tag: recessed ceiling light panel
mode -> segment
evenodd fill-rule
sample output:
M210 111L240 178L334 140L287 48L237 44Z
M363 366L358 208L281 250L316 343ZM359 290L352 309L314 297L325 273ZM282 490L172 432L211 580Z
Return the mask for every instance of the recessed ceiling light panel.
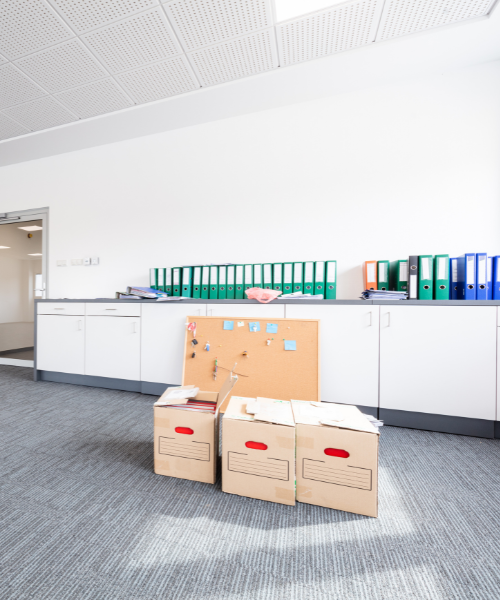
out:
M0 249L8 249L11 247L1 246L0 245Z
M42 254L40 253L36 253L32 254L27 254L30 256L42 256Z
M35 231L42 230L43 228L39 226L28 226L24 227L20 227L18 228L27 231Z

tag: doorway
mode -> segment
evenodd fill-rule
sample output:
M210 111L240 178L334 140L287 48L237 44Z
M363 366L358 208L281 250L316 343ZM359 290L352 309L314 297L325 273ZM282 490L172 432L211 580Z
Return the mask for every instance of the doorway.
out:
M46 293L45 276L46 254L46 234L47 214L34 211L25 211L21 213L11 213L0 215L0 364L27 367L34 367L34 321L35 299L44 298Z

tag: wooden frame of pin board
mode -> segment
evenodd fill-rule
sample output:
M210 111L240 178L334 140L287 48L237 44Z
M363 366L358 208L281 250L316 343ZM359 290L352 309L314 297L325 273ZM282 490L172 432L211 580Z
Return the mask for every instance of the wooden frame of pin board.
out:
M187 323L196 322L196 346L192 346L193 334L186 328L183 373L183 385L194 385L205 391L217 391L236 362L234 372L240 376L234 390L234 395L254 398L258 396L286 400L320 401L320 321L301 319L270 319L187 316ZM296 342L296 350L285 350L285 340ZM278 333L267 333L267 324L277 325ZM224 330L224 321L233 322L233 330ZM249 323L259 323L260 331L251 331ZM217 380L213 377L216 357L218 363ZM205 350L206 342L210 342L210 351ZM272 340L268 346L267 339ZM246 350L247 356L242 355ZM191 358L194 351L196 356Z

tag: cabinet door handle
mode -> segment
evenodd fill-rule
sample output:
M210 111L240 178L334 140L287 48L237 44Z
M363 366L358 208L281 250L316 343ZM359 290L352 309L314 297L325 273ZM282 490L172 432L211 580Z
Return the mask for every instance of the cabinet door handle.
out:
M370 316L370 320L369 325L371 328L372 324L372 311L370 311L369 316Z
M210 315L208 316L213 316L213 309L209 309Z
M111 311L115 311L119 309L113 308L108 308L104 310Z
M65 310L65 308L54 308L54 310Z
M131 332L135 334L136 332L136 322L134 322L132 323L133 327L133 332Z
M197 309L197 312L198 316L201 316L201 309Z
M81 331L82 329L82 320L78 320L78 331Z
M391 325L391 316L389 311L387 314L388 319L387 320L387 327L390 327Z

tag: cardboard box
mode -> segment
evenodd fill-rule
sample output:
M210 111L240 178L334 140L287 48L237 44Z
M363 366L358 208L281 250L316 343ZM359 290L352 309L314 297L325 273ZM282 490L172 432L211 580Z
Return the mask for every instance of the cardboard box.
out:
M378 456L379 432L356 407L347 405L298 401L291 400L296 425L297 501L373 517L378 517Z
M222 488L223 492L289 505L295 505L295 428L290 401L261 398L256 399L233 396L230 401L222 420ZM261 409L255 414L247 414L247 405L257 401Z
M154 406L154 470L156 474L168 476L214 484L216 480L216 469L217 463L219 430L218 423L220 408L226 398L234 386L238 378L230 374L222 386L219 392L199 392L194 399L217 402L216 413L191 411L165 406ZM160 402L174 388L168 388L161 397ZM181 386L185 389L192 389L192 386ZM172 403L179 404L175 399Z

